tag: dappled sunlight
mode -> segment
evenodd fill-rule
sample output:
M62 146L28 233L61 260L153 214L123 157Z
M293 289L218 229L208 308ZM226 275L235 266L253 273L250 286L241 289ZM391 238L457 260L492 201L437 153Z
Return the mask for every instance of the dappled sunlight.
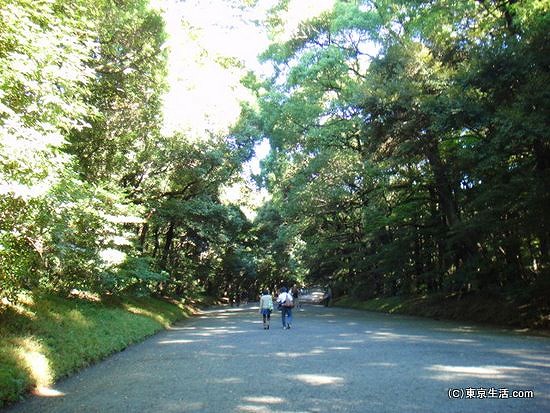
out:
M366 343L366 340L362 339L356 339L352 340L345 340L345 343L354 344L362 344Z
M455 381L463 379L469 379L473 378L484 379L504 379L509 380L515 378L517 375L529 373L529 369L525 368L506 366L460 366L438 365L434 365L425 369L436 373L433 377L433 379L444 381Z
M203 337L211 337L215 335L214 333L191 333L190 335L194 336Z
M90 320L86 319L84 315L83 315L79 310L75 309L70 311L65 316L72 322L84 327L90 327L92 324Z
M237 407L237 411L248 412L271 413L271 409L265 406L249 405L238 405Z
M525 365L539 367L550 368L550 354L546 355L534 353L528 350L518 349L504 349L502 350L496 350L496 352L502 354L515 357L522 359L519 363Z
M549 368L550 370L550 363L544 363L532 361L522 361L519 363L527 366L540 367Z
M237 330L235 331L221 331L206 333L200 334L202 333L192 334L193 335L201 337L219 337L225 335L234 335L247 333L247 331L243 330Z
M218 331L221 329L218 327L203 327L200 329L204 330L213 331ZM234 329L237 327L224 327L227 329Z
M165 329L169 330L180 331L195 330L198 328L196 327L181 327L169 326Z
M495 350L495 352L506 355L523 358L529 360L533 360L550 363L550 348L548 353L544 354L538 354L534 353L530 350L522 349L501 349L499 350Z
M210 337L215 336L226 334L239 334L246 333L246 331L244 330L236 330L236 327L222 327L224 328L219 327L221 328L216 328L209 330L205 332L197 332L189 333L190 336L206 337Z
M447 333L451 332L464 333L479 333L481 329L472 326L466 325L462 326L451 327L439 328L435 328L434 331L438 331Z
M325 318L336 317L336 314L332 313L326 313L322 314L317 314L314 316L321 318Z
M531 347L515 347L515 341L505 345L476 335L444 334L426 330L425 325L395 323L395 328L376 327L371 320L361 321L336 312L337 318L317 318L315 313L304 313L296 317L294 328L287 332L278 327L266 332L261 329L261 318L257 313L238 311L227 315L231 320L217 320L223 313L216 312L206 315L204 320L193 319L176 327L152 340L156 347L142 359L147 361L142 369L128 369L123 373L135 383L149 383L161 401L155 408L159 411L193 411L264 412L383 411L387 403L389 411L431 411L425 404L399 401L392 405L386 397L396 397L395 392L410 385L413 392L442 393L441 400L446 400L445 389L470 385L518 388L532 388L533 379L542 388L547 385L542 371L550 362L550 352L540 349L534 352ZM61 403L78 396L78 391L60 384L59 388L41 387L42 395L50 403ZM161 392L172 384L176 399L165 397ZM157 370L153 365L157 355L162 358ZM538 369L521 363L537 363ZM338 321L327 330L328 321ZM155 388L152 383L158 380L160 384ZM287 345L279 344L287 338ZM488 358L477 358L481 353ZM538 399L545 400L543 394Z
M425 336L417 335L402 334L398 334L390 332L375 332L370 334L370 339L378 341L404 341L404 340L420 342L435 342L434 338L429 338Z
M276 407L278 412L283 412L288 410L278 410L284 406L279 405L291 406L292 405L290 401L279 397L269 396L261 396L255 397L244 397L243 401L251 404L242 404L236 406L237 411L248 412L271 413ZM294 409L288 411L293 411L297 411Z
M286 402L286 400L280 397L268 396L260 396L252 397L254 396L250 396L248 397L244 397L243 400L250 403L254 403L273 404L281 404Z
M212 382L218 384L240 384L244 383L244 380L242 378L238 377L229 377L225 378L213 379Z
M109 266L119 266L129 258L126 253L117 249L112 248L108 248L100 251L99 255L104 262Z
M199 342L202 340L197 340L181 339L177 339L175 340L163 340L158 342L158 344L189 344Z
M3 296L2 300L0 302L0 310L4 305L5 307L4 311L12 311L18 315L29 319L30 320L36 320L36 311L31 307L34 307L34 301L31 295L27 294L19 294L16 302L12 302Z
M473 344L478 343L478 341L477 340L469 339L452 339L447 341L454 343L458 343Z
M395 363L381 362L374 362L370 363L367 363L368 366L377 367L395 367L399 366Z
M123 303L122 307L129 312L134 314L144 316L153 319L161 324L166 327L170 325L169 320L161 315L150 310L144 309L146 308L141 308L135 305L127 303Z
M359 344L363 344L367 343L367 339L365 338L360 338L363 336L353 335L331 339L326 339L327 343L329 343L333 344L333 347L337 347L342 344L346 347L350 345ZM356 337L354 338L351 337Z
M240 321L240 323L253 324L257 325L258 324L262 324L262 320L244 320Z
M202 319L211 319L226 320L230 318L228 315L220 315L218 316L212 317L206 316L202 316L198 318Z
M30 338L15 341L17 345L17 357L22 360L25 366L29 372L33 382L37 388L47 388L53 381L53 377L49 361L45 355L45 352L41 344Z
M33 394L42 397L62 397L66 395L65 393L49 387L45 386L41 386L36 388L33 392Z
M206 310L200 310L199 314L203 314L207 315L210 314L218 314L237 313L248 312L250 311L250 307L225 307L223 308L218 308Z
M95 302L100 302L102 301L101 296L97 293L90 292L88 291L84 291L76 289L72 289L69 294L73 297L88 301Z
M317 374L299 374L295 376L295 379L303 383L314 386L333 385L343 385L344 381L342 377L323 375Z
M182 411L189 412L201 412L206 410L208 403L204 402L188 401L185 402L185 410L182 410L181 401L177 400L162 400L162 409L156 409L156 411L169 412L178 412ZM98 411L97 409L93 411Z
M396 341L414 343L425 343L451 345L480 345L479 340L466 338L436 338L438 337L412 334L398 334L388 331L379 331L375 332L370 330L364 331L372 340L384 342L392 342Z
M227 321L232 319L234 315L235 314L219 314L215 315L202 315L197 317L198 319L213 320L221 320L226 321L229 323L233 323L233 321Z
M288 358L294 358L311 356L315 356L326 353L325 352L325 351L321 349L314 349L309 352L276 352L274 356L285 359Z

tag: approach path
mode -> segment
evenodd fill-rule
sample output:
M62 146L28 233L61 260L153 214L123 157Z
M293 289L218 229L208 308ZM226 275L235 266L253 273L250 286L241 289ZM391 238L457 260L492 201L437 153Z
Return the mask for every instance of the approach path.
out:
M292 330L281 329L279 313L274 311L271 330L263 330L257 307L249 305L241 308L212 308L100 363L56 384L57 397L35 397L14 406L9 412L355 412L550 412L550 339L524 336L494 329L483 329L460 323L440 322L410 317L385 315L344 309L309 306L300 312L295 311ZM490 388L502 396L517 390L533 390L534 399L491 398ZM449 400L450 388L458 395L464 394L465 399ZM472 389L474 399L466 399L466 388Z

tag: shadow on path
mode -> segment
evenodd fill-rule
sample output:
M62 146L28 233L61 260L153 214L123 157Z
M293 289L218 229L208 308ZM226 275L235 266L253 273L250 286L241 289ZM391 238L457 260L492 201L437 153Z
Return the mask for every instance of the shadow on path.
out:
M219 307L204 311L190 321L183 322L58 384L51 394L58 397L34 397L13 407L12 412L345 412L520 412L550 412L550 339L520 336L497 330L486 330L460 324L334 308L308 306L302 311L295 311L292 330L282 330L279 312L273 312L270 330L264 330L256 307L249 305L237 308ZM511 398L515 390L534 391L534 398ZM452 399L448 396L459 396L463 399Z

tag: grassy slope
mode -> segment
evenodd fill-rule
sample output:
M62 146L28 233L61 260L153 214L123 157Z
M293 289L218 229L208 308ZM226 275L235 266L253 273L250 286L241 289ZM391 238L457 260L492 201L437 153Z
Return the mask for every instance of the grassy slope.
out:
M79 298L68 299L51 296L40 296L34 298L24 297L20 305L8 307L0 315L0 407L9 402L18 400L28 391L36 387L48 386L58 379L99 360L165 328L176 320L186 317L191 312L182 305L151 298L132 298L104 301L97 301Z
M466 321L522 329L547 335L550 330L550 312L546 304L531 302L519 301L513 298L504 296L495 296L491 297L471 295L457 296L432 295L434 296L377 298L365 301L361 301L348 297L337 299L335 305L350 308L372 311L412 315L438 319Z

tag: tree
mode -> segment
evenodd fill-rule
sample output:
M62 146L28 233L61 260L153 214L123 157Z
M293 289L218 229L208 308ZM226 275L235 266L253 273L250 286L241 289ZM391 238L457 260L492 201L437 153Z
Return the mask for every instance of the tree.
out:
M95 52L94 32L85 16L89 9L85 3L77 1L70 4L52 3L38 9L33 2L15 0L4 3L0 9L2 24L0 31L0 192L2 208L0 230L0 279L2 295L14 298L20 288L36 286L46 267L45 256L52 243L51 211L56 209L67 197L57 198L49 195L62 187L66 178L73 179L65 172L72 167L72 159L60 151L68 130L85 128L82 118L93 111L85 101L88 91L87 86L94 74L88 65L89 57Z
M345 289L367 290L369 295L445 291L458 292L477 291L488 292L506 288L532 288L543 280L548 267L546 232L549 213L540 207L548 201L548 148L545 133L548 118L543 96L547 96L547 6L537 2L453 2L424 3L404 1L337 2L333 10L303 23L291 39L273 43L263 56L275 66L275 77L254 84L259 95L258 117L262 134L270 139L273 156L264 164L263 183L273 194L273 207L281 218L283 231L296 235L303 244L298 259L308 270L309 277L342 281ZM535 220L543 229L536 229Z

